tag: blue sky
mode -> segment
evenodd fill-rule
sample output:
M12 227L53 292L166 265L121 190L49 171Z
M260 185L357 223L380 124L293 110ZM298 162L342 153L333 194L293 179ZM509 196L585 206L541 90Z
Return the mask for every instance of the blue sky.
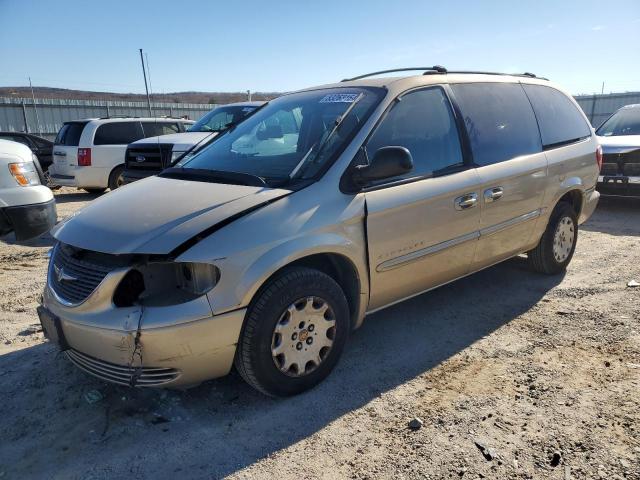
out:
M0 0L0 86L26 85L30 75L35 85L103 91L144 92L138 48L148 53L153 92L197 90L216 91L286 91L334 81L356 74L388 68L440 64L452 69L507 71L529 71L551 78L575 94L599 92L605 81L605 91L640 91L640 0L601 1L470 1L371 0L361 1L263 1L184 1L144 0L74 1Z

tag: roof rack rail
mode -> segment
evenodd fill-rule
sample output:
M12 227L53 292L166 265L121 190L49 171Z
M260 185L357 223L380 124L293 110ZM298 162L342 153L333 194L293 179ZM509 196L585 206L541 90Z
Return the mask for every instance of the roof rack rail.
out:
M102 117L98 117L99 120L103 119L107 119L126 118L142 118L138 116L124 115L110 115L108 116Z
M393 69L378 71L361 75L354 77L341 80L341 82L353 81L373 76L389 73L409 71L424 71L424 74L431 73L447 73L447 68L437 65L436 66L426 67L417 67L405 68Z
M491 72L485 71L449 71L446 73L455 74L471 74L494 75L504 75L521 77L534 78L542 80L548 81L548 78L538 76L530 72L518 73ZM425 72L426 74L430 72Z

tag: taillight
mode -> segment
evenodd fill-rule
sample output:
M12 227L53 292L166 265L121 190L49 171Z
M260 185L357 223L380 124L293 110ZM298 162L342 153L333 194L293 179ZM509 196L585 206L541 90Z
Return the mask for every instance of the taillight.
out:
M596 150L596 161L598 166L599 172L602 168L603 160L603 151L601 146L599 144Z
M78 151L78 166L91 166L91 149L89 148L79 148Z

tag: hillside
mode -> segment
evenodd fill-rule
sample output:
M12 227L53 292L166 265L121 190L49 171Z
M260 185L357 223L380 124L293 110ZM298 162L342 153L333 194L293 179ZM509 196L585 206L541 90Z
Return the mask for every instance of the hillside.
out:
M35 97L46 99L67 99L90 100L135 101L146 101L146 95L142 94L126 93L100 92L68 89L45 87L33 87ZM194 103L207 104L211 103L222 104L248 100L246 92L198 92L191 91L160 94L155 93L151 96L152 102L184 103ZM30 98L32 94L30 87L0 87L0 97L9 97ZM254 92L251 100L267 100L277 97L280 93L274 92Z

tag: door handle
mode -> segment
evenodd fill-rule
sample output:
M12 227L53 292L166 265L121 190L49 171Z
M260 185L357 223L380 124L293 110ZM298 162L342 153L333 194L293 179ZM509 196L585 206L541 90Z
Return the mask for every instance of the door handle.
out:
M454 203L456 210L464 210L475 207L477 203L477 193L469 193L456 198L454 201Z
M496 201L502 198L504 192L502 187L494 187L484 191L484 199L485 203L491 203Z
M66 152L60 151L55 151L52 153L56 156L65 156L67 155Z

